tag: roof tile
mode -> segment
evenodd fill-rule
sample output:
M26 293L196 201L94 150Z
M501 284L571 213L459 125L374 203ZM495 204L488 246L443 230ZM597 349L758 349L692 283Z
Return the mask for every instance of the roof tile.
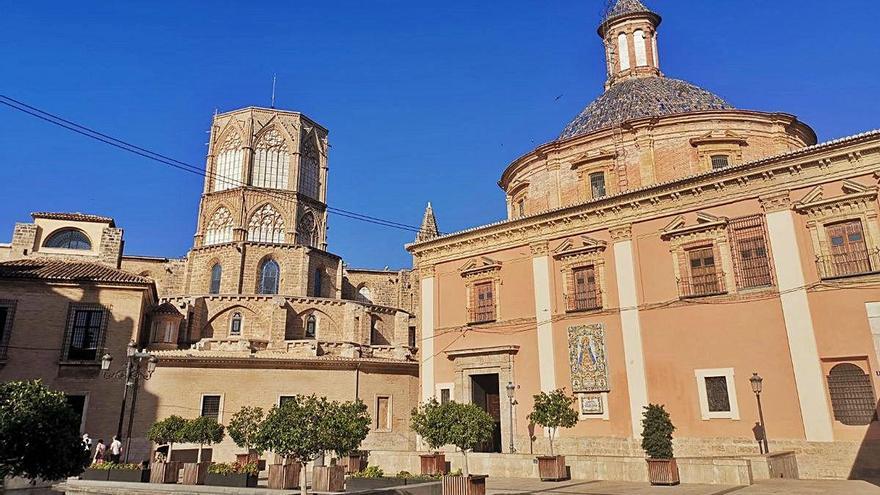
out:
M79 262L51 259L24 259L0 263L0 278L7 279L32 279L56 281L91 282L105 282L140 285L148 285L153 283L149 278L136 275L97 263L89 262Z

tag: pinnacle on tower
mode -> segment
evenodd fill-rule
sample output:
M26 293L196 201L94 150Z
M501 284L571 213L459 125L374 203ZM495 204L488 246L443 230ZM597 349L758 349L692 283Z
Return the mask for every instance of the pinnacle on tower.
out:
M440 235L435 216L430 202L428 202L421 225L416 237L416 242L426 241L437 237Z

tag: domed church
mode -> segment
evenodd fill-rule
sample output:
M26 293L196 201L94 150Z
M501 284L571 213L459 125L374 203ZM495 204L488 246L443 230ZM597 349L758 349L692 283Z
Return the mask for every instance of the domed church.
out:
M616 0L598 25L608 72L604 92L562 128L558 138L514 160L500 175L507 206L507 219L449 234L420 237L408 246L418 278L422 338L420 373L421 397L478 403L495 418L495 438L481 448L489 460L504 454L503 475L535 476L532 453L547 453L547 437L528 420L535 394L561 389L575 396L579 423L561 432L556 451L565 455L575 478L647 479L640 442L642 413L647 404L663 404L675 425L675 455L689 460L681 482L744 484L772 475L765 453L788 452L801 478L864 477L880 469L880 426L877 422L877 389L880 384L880 234L877 199L880 164L880 132L874 131L821 143L809 126L788 113L738 109L707 89L665 75L661 63L661 16L639 0ZM488 461L476 471L494 474L499 463Z

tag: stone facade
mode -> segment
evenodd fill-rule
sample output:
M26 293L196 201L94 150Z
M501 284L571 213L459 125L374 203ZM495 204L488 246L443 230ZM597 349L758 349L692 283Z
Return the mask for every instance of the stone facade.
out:
M811 128L787 114L701 107L686 92L629 94L627 88L646 88L664 77L650 54L639 64L631 51L628 70L610 52L607 92L571 124L561 137L512 162L498 182L507 195L508 220L408 244L419 278L422 337L441 358L421 360L421 394L482 404L484 393L493 397L500 441L482 450L544 453L547 446L538 427L527 422L534 394L563 387L570 391L581 382L573 358L602 360L607 386L577 393L580 421L557 441L562 455L640 456L641 414L646 403L664 404L676 426L676 456L746 456L758 454L759 419L749 378L757 371L763 378L763 410L771 451L795 450L803 477L875 477L879 470L880 428L876 420L880 356L876 349L880 235L877 170L880 165L880 133L872 132L819 144ZM638 30L648 33L649 53L656 49L657 13L639 9L604 21L599 34L615 33L629 51ZM580 327L604 328L604 348L569 344L569 332ZM508 348L501 363L462 360L462 356L492 356ZM506 400L506 383L515 386L515 404Z

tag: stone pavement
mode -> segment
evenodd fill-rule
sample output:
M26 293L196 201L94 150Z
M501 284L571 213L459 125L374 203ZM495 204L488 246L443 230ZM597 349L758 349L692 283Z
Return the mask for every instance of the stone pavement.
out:
M499 478L488 478L487 483L487 495L510 495L527 494L550 495L730 495L880 495L880 487L863 481L829 480L767 480L748 487L740 486L703 485L688 484L669 487L657 487L644 483L605 481L583 481L579 480L555 482L543 482L533 479Z

